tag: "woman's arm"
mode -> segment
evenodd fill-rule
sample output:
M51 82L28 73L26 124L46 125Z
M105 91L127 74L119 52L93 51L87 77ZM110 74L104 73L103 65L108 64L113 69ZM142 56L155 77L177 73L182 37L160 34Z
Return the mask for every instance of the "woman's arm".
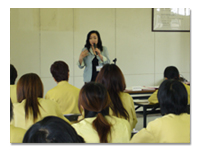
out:
M77 63L77 64L79 68L83 68L85 65L83 59L90 54L87 53L89 53L87 49L83 48L85 49L82 49L82 52L80 54L79 59Z
M148 99L149 102L154 104L158 103L158 99L157 96L158 90L156 90Z
M98 57L96 58L100 58L98 59L102 62L99 62L105 64L110 63L110 61L108 51L106 47L104 46L103 45L103 50L101 54L99 50Z
M130 143L157 143L156 139L152 133L150 132L145 128L142 129L137 133L134 135L130 141Z
M79 57L79 63L82 64L83 58L86 58L84 57L88 56L88 50L86 49L82 51Z

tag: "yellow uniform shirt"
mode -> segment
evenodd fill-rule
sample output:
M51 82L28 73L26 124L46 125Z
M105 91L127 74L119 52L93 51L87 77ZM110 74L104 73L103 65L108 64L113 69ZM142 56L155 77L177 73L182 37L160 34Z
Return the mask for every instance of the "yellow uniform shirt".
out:
M13 118L11 122L11 125L15 125L13 126L18 127L28 130L27 129L34 124L33 118L30 114L28 119L25 119L25 111L24 106L25 108L25 101L27 100L24 100L20 103L14 103L13 106L13 114L14 112ZM37 122L48 116L55 116L59 117L64 120L70 124L72 124L66 119L61 112L59 107L58 104L51 100L47 100L42 98L38 98L39 104L40 102L41 108L39 105L39 111L40 109L41 116L38 116L38 119L35 121Z
M10 143L22 143L23 141L24 136L26 132L26 130L21 128L15 127L12 125L10 125Z
M149 102L154 104L158 103L158 99L157 96L158 90L156 90L148 99ZM190 104L190 86L183 83L185 87L188 94L188 104Z
M131 129L132 131L135 127L138 121L137 120L137 116L136 116L134 103L132 98L128 93L120 92L120 94L119 94L122 104L128 113L129 115L129 120L128 120L130 124ZM115 116L111 108L109 108L109 115L114 116ZM84 118L83 115L84 117L84 110L82 113L82 116L81 116L77 119L80 120Z
M190 143L190 115L186 113L184 113L179 115L169 114L164 116L160 118L155 119L155 120L148 123L147 127L141 130L133 136L130 142L133 143Z
M10 85L10 96L12 103L17 103L18 102L17 99L17 94L16 85Z
M111 131L111 138L110 138L108 133L108 142L111 143L128 143L130 140L131 132L130 125L128 121L124 119L115 117L116 116L105 116L106 120L111 124L112 124ZM91 118L86 118L81 121L78 123L72 124L72 125L75 129L78 134L83 137L86 143L100 143L100 140L97 131L93 128L92 123L96 118L97 117L93 117Z
M48 91L45 97L45 99L50 99L54 101L58 104L60 108L62 113L65 114L69 114L73 113L75 114L80 113L78 107L78 101L79 93L80 89L79 89L74 86L70 84L66 81L60 81L55 87Z
M130 124L131 128L132 131L135 127L137 122L137 118L136 116L134 103L132 97L127 93L120 92L120 94L119 94L122 104L127 112L128 112L129 116L129 120L128 120ZM110 108L109 113L110 115L114 115L112 110Z

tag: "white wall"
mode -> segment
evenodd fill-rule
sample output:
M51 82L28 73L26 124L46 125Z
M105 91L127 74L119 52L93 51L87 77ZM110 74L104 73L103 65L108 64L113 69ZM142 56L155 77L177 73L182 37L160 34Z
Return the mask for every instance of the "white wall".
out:
M18 72L18 80L21 75L31 72L37 73L42 79L44 86L44 95L50 89L56 85L50 74L50 67L53 62L59 60L65 61L70 66L70 77L69 82L79 88L81 88L83 84L83 70L78 68L76 64L80 53L85 43L87 33L91 30L99 30L102 39L103 45L107 47L109 51L110 60L117 58L117 64L123 72L126 80L127 87L141 85L159 85L163 78L163 72L166 66L173 65L177 67L182 75L190 81L190 32L151 32L151 8L147 8L141 9L137 8L127 9L116 9L112 8L92 9L81 8L53 9L48 8L40 9L16 9L12 7L10 17L10 63L14 65Z

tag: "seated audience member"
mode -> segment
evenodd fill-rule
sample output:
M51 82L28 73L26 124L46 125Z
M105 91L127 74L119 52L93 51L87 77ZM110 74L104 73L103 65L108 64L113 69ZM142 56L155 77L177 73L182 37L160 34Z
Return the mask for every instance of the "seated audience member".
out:
M98 83L91 82L86 84L85 84L82 88L80 92L79 99L79 109L82 113L81 109L83 109L84 113L84 119L77 123L71 125L75 128L75 129L79 135L83 137L86 143L125 143L129 142L131 134L131 130L130 125L128 121L124 119L109 115L109 106L111 102L109 95L106 89L103 85Z
M26 130L21 128L15 127L12 125L10 125L10 143L22 143L23 138L26 132ZM10 122L13 118L13 106L10 98Z
M169 80L165 80L160 86L158 93L158 98L162 115L164 115L163 117L155 119L156 120L149 122L146 128L144 128L134 135L130 142L133 143L190 143L190 115L186 113L187 111L187 107L188 97L187 92L185 87L180 81L171 79Z
M15 81L17 77L17 71L15 67L11 64L10 65L10 96L12 103L17 103L17 93L16 88Z
M46 93L45 99L50 99L54 101L59 105L61 110L63 114L80 114L78 107L78 98L80 89L79 89L72 85L68 83L69 75L69 68L67 64L65 62L61 61L55 61L51 66L50 70L52 75L54 79L57 83L57 85Z
M182 76L179 77L179 78L181 82L185 83L185 84L190 86L190 82L185 78Z
M49 116L47 117L46 117L42 120L38 122L31 126L24 136L23 143L84 143L84 139L76 133L75 129L69 124L65 121L64 120L54 116Z
M70 123L63 115L57 103L54 102L54 101L43 99L43 86L42 82L40 78L37 74L31 73L22 76L19 80L17 84L17 98L19 103L15 103L13 104L14 108L13 107L14 114L13 121L12 119L11 124L17 127L19 127L27 130L31 125L39 121L45 117L48 116L57 116L66 121Z
M127 119L130 123L131 127L131 129L135 128L137 121L136 112L135 114L135 109L132 97L127 93L124 93L124 91L126 87L125 79L119 67L114 64L105 64L99 73L96 79L96 82L103 84L106 87L112 102L111 105L111 109L112 109L109 114L112 115L114 115L118 117Z
M179 72L177 68L173 66L169 66L165 68L164 72L164 76L165 80L169 79L173 79L181 81L179 80L179 76L180 78ZM159 89L155 91L148 99L149 102L154 104L158 103L157 92L158 94ZM184 82L183 84L185 87L187 91L188 97L188 104L190 104L190 86L185 84Z

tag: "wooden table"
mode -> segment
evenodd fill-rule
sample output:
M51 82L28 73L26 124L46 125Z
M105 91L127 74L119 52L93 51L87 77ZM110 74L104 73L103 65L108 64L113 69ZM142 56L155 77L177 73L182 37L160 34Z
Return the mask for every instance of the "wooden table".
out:
M131 98L138 99L148 99L151 95L152 94L156 91L156 89L154 90L145 90L143 89L139 91L125 90L124 92L129 94L133 97Z

